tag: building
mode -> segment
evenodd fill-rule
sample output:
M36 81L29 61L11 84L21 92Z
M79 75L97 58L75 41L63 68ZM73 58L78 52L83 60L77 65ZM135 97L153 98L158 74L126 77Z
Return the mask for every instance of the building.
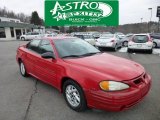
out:
M0 40L15 40L20 38L20 36L28 32L32 32L34 29L38 29L39 27L32 24L24 23L17 19L8 18L4 17L0 17Z

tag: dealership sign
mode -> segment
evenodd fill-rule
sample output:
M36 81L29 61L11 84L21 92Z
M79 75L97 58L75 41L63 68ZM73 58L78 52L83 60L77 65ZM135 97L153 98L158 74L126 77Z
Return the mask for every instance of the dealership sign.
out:
M45 3L45 22L46 26L117 26L119 23L119 5L117 0L89 0L85 1L65 0L46 0Z

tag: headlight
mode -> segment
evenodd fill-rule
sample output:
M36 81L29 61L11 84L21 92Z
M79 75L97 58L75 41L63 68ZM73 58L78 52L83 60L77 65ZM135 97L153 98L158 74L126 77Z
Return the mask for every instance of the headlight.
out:
M129 85L126 84L121 82L109 81L102 81L102 83L101 81L99 85L102 90L107 91L116 91L123 90L129 88Z

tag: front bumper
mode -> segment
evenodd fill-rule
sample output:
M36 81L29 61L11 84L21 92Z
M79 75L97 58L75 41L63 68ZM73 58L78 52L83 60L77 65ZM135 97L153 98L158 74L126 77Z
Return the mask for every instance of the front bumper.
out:
M95 91L91 90L87 92L86 91L87 102L89 107L99 109L110 111L121 111L129 108L140 102L147 94L149 92L151 84L151 78L148 74L147 77L141 84L137 85L133 86L135 87L131 87L128 89L123 91L113 92L106 92L99 90L100 91Z

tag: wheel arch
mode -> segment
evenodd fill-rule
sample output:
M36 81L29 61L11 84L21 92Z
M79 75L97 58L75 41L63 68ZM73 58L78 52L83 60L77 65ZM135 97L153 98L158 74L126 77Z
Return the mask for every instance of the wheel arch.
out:
M74 79L70 77L65 77L67 76L63 77L61 80L60 87L60 92L63 93L63 84L68 80L72 80L73 81L81 87L82 90L84 88L79 84L81 83L79 83Z

